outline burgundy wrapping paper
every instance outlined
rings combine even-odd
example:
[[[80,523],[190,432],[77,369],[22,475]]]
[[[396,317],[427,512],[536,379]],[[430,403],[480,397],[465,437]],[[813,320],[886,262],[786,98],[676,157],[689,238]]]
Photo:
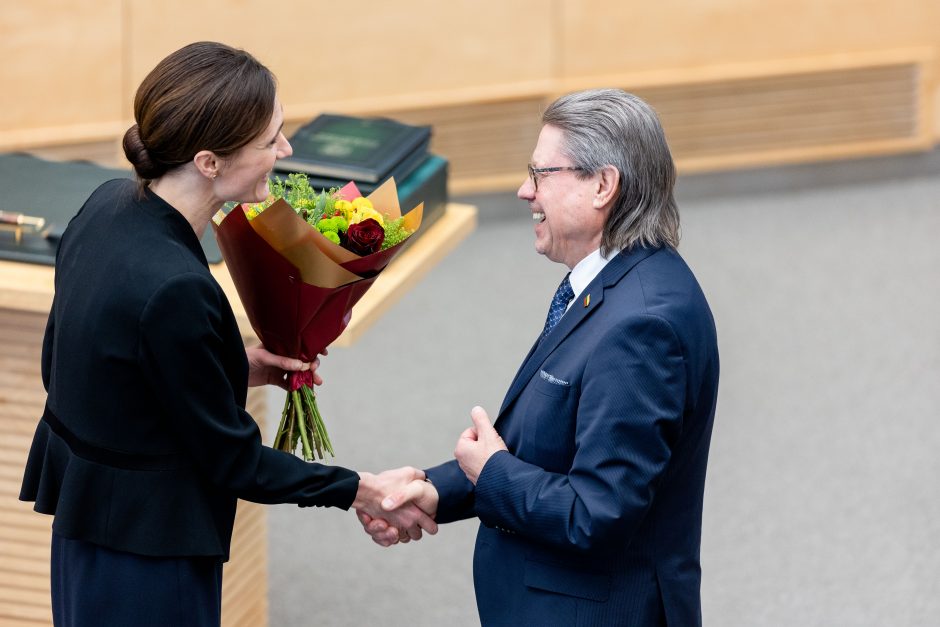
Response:
[[[219,247],[253,330],[266,348],[273,353],[311,361],[341,334],[350,321],[353,307],[369,289],[379,274],[401,249],[404,242],[385,250],[336,264],[362,278],[337,287],[326,287],[308,284],[301,280],[301,271],[284,257],[251,226],[242,206],[237,206],[218,223],[213,222]],[[422,205],[413,210],[415,216],[410,221],[416,231],[420,226]],[[336,263],[325,259],[321,263]]]

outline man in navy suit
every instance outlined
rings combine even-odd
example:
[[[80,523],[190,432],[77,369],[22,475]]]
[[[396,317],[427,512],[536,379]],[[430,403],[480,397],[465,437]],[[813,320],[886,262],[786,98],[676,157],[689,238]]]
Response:
[[[705,297],[687,265],[677,253],[680,220],[673,194],[675,169],[660,123],[647,103],[620,90],[593,90],[563,96],[545,111],[541,133],[518,197],[528,202],[535,223],[536,251],[570,269],[553,298],[544,328],[512,381],[494,425],[480,407],[471,412],[473,426],[461,435],[452,461],[426,471],[428,482],[413,482],[386,499],[387,510],[409,501],[435,514],[439,523],[475,517],[481,521],[474,556],[474,582],[482,625],[700,626],[700,546],[705,472],[717,397],[719,365],[715,325]],[[360,516],[377,543],[396,542],[398,532],[381,521]]]

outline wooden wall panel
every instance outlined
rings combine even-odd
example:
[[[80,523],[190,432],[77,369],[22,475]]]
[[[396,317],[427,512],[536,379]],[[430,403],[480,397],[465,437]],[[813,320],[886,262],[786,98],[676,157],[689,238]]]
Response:
[[[113,136],[121,116],[123,61],[123,43],[121,0],[88,0],[78,3],[64,3],[53,0],[36,0],[29,2],[5,2],[0,15],[0,82],[5,87],[0,110],[0,144],[4,149],[100,139]]]
[[[561,78],[586,77],[674,69],[706,68],[716,65],[859,53],[940,44],[937,2],[933,0],[756,0],[664,0],[654,3],[612,3],[605,0],[562,0],[559,18],[560,46],[559,74]]]
[[[662,120],[671,149],[680,169],[686,172],[748,166],[756,163],[769,164],[925,149],[931,147],[932,139],[927,131],[929,112],[921,97],[924,88],[923,75],[926,66],[922,61],[912,60],[880,65],[815,70],[719,81],[643,87],[632,89],[656,108]]]
[[[45,400],[40,374],[41,340],[45,325],[45,315],[0,309],[0,343],[3,347],[3,355],[0,359],[0,470],[0,624],[21,624],[36,627],[51,625],[51,612],[49,596],[49,572],[51,517],[32,512],[31,504],[20,502],[17,497],[30,441]]]
[[[214,38],[252,51],[279,75],[288,130],[324,111],[369,115],[399,115],[405,120],[429,120],[437,124],[434,149],[451,160],[453,190],[465,191],[513,187],[517,170],[498,165],[531,151],[531,130],[524,122],[512,146],[503,130],[521,117],[499,108],[546,102],[559,93],[610,84],[634,91],[734,81],[881,64],[892,54],[919,59],[917,142],[869,142],[854,152],[841,143],[813,151],[789,151],[787,159],[808,160],[925,148],[940,141],[940,78],[934,68],[940,45],[940,1],[924,0],[667,0],[657,3],[612,3],[605,0],[521,0],[517,2],[458,0],[446,3],[412,0],[384,4],[369,0],[288,0],[272,5],[261,0],[166,0],[93,0],[74,6],[40,0],[9,5],[0,14],[0,55],[13,61],[0,65],[0,76],[11,89],[0,111],[0,150],[29,149],[49,158],[86,158],[106,165],[126,167],[118,142],[130,122],[133,93],[138,83],[160,58],[187,42]],[[465,117],[496,110],[490,126],[484,124],[467,140]],[[704,169],[751,161],[753,154],[743,152],[735,159],[696,163]],[[480,159],[483,141],[502,151],[489,164]]]
[[[267,624],[268,606],[267,566],[268,562],[266,512],[264,506],[239,500],[235,527],[233,532],[231,560],[224,565],[222,603],[222,627],[263,627]],[[267,391],[263,388],[250,388],[247,403],[247,411],[258,420],[263,433]],[[256,342],[252,335],[246,342]]]
[[[249,49],[278,75],[287,118],[310,117],[326,109],[354,110],[409,106],[427,101],[459,103],[481,91],[503,94],[524,89],[541,89],[552,74],[551,8],[537,0],[480,3],[472,0],[437,2],[411,0],[389,3],[360,0],[338,3],[327,0],[287,0],[273,5],[262,0],[214,0],[196,3],[185,0],[171,0],[157,4],[143,0],[131,0],[129,16],[129,38],[134,44],[130,76],[135,85],[162,56],[183,44],[197,39],[214,39]]]

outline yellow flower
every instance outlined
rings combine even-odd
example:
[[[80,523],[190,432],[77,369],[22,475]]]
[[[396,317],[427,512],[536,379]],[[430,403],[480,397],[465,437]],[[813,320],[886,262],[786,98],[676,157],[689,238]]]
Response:
[[[349,224],[351,218],[352,212],[352,205],[349,201],[340,199],[335,201],[334,206],[334,210],[340,212]]]
[[[352,207],[355,209],[359,209],[364,207],[370,209],[374,208],[370,200],[364,197],[358,197],[352,201]]]
[[[348,220],[349,224],[355,224],[370,218],[376,220],[379,224],[384,226],[384,220],[382,215],[372,208],[361,206],[361,207],[353,209],[350,219]]]

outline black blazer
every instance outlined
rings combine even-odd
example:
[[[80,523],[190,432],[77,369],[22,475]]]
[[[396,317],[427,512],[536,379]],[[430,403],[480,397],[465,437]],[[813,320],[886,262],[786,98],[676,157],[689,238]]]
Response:
[[[141,198],[133,181],[114,179],[97,188],[65,231],[57,257],[54,298],[42,350],[42,378],[48,394],[46,411],[37,428],[27,462],[20,499],[35,502],[35,511],[55,515],[53,529],[59,534],[127,552],[156,556],[228,556],[237,498],[263,503],[350,507],[358,487],[358,474],[347,469],[306,463],[291,455],[262,446],[259,428],[245,409],[248,365],[238,328],[227,298],[210,273],[196,234],[182,215],[148,189]]]

